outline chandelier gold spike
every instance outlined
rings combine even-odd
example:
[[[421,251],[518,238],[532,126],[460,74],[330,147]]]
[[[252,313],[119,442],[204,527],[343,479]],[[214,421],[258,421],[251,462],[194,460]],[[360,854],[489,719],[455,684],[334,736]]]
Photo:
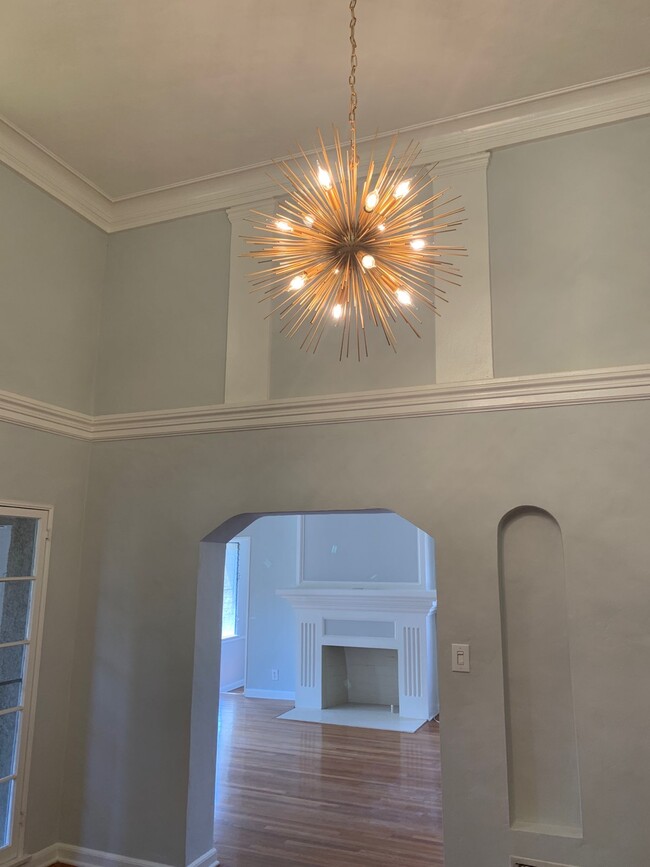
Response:
[[[302,336],[301,347],[315,353],[326,327],[336,325],[341,331],[339,358],[352,354],[368,356],[367,325],[380,328],[389,346],[396,350],[395,324],[403,322],[419,337],[418,304],[437,312],[436,299],[447,300],[443,283],[457,286],[460,274],[452,259],[466,253],[463,247],[438,243],[438,236],[457,229],[463,208],[456,204],[459,197],[447,198],[448,189],[426,195],[431,181],[426,167],[416,169],[420,148],[411,142],[399,158],[395,157],[395,137],[378,171],[371,156],[360,186],[356,127],[357,93],[356,0],[349,3],[351,48],[349,121],[350,145],[345,153],[338,130],[334,128],[334,145],[330,151],[318,130],[320,146],[316,160],[300,149],[300,156],[277,164],[284,178],[279,184],[286,197],[274,215],[253,211],[254,234],[244,239],[255,248],[246,254],[263,265],[252,275],[255,290],[271,302],[271,314],[277,314],[282,322],[281,331],[291,337]]]

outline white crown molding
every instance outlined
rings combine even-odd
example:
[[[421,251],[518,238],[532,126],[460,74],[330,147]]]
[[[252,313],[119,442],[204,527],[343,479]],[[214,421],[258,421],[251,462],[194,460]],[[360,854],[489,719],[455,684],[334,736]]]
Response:
[[[375,139],[362,141],[359,149],[362,162],[366,161],[373,146],[379,154],[397,133],[402,142],[415,138],[421,143],[420,165],[444,161],[437,173],[452,174],[453,162],[461,159],[455,170],[469,170],[462,160],[470,155],[502,147],[603,125],[650,114],[650,68],[639,71],[518,100],[381,135]],[[107,232],[115,232],[211,211],[246,205],[279,196],[277,184],[268,175],[274,171],[271,161],[128,196],[113,199],[35,141],[5,120],[0,119],[0,160]]]
[[[451,175],[455,176],[472,172],[486,172],[491,156],[491,151],[480,151],[468,155],[450,159],[446,159],[430,163],[427,167],[430,173],[432,180],[436,178],[440,178]]]
[[[14,170],[36,186],[40,188],[106,232],[111,232],[113,202],[87,179],[80,175],[25,133],[18,129],[5,119],[0,116],[0,161]]]
[[[58,862],[79,867],[169,867],[160,863],[154,862],[62,843],[56,843],[22,861],[29,861],[30,867],[47,867]],[[187,867],[218,867],[219,863],[216,850],[211,848]]]
[[[650,399],[650,367],[646,365],[568,373],[538,375],[327,396],[273,400],[255,404],[225,404],[166,410],[91,416],[6,392],[0,392],[0,421],[87,441],[103,442],[186,435],[210,434],[302,426],[427,417],[443,415],[644,400]]]

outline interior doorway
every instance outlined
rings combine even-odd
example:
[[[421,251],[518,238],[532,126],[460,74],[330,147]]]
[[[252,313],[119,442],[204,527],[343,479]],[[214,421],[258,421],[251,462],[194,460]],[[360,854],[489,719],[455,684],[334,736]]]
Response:
[[[440,867],[443,863],[441,787],[437,692],[435,549],[433,539],[396,514],[358,512],[261,516],[237,533],[225,547],[220,678],[221,684],[215,798],[215,846],[222,867],[253,867],[387,865]]]

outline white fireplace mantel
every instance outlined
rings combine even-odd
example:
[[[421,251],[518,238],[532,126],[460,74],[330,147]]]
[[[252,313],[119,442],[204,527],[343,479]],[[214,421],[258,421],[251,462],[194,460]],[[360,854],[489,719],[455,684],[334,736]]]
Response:
[[[296,709],[315,710],[325,708],[323,662],[324,648],[338,647],[375,648],[397,651],[399,694],[399,717],[424,722],[438,712],[435,655],[435,627],[436,593],[431,590],[395,587],[379,587],[351,588],[303,585],[298,587],[278,590],[277,594],[288,601],[297,612],[297,658]]]
[[[330,612],[396,612],[418,614],[426,616],[436,610],[436,595],[435,591],[385,589],[381,588],[348,588],[312,587],[303,587],[276,590],[277,595],[287,599],[295,609],[319,609]]]

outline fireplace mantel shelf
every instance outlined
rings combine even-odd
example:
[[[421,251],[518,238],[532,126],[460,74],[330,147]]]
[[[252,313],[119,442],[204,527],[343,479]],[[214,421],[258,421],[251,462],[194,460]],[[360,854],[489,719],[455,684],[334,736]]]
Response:
[[[276,590],[277,595],[288,600],[295,609],[304,610],[312,610],[358,612],[395,612],[426,615],[436,610],[436,592],[428,590],[400,590],[393,588],[388,589],[379,587],[355,588],[302,587]]]

